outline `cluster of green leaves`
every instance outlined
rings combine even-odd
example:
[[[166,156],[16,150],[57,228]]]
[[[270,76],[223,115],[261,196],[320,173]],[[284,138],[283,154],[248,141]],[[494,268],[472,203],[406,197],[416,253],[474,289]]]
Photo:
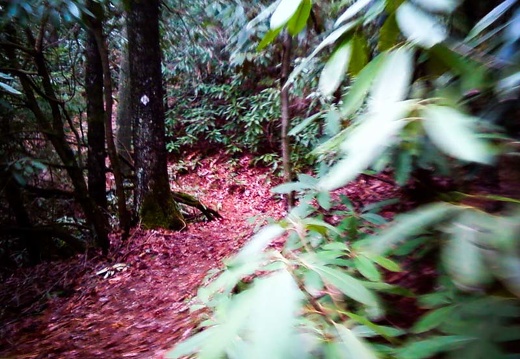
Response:
[[[478,98],[495,104],[518,96],[518,50],[520,11],[510,11],[517,1],[505,0],[464,33],[463,40],[450,36],[448,21],[460,19],[454,11],[460,4],[455,0],[376,1],[358,0],[349,4],[311,54],[299,62],[285,86],[291,86],[330,47],[330,55],[321,70],[317,89],[325,99],[339,90],[343,95],[341,101],[324,114],[313,115],[292,129],[292,136],[323,117],[327,138],[313,151],[322,164],[317,177],[300,175],[297,181],[279,186],[273,191],[280,193],[299,192],[300,203],[286,218],[261,229],[241,251],[199,291],[194,309],[206,308],[200,332],[175,347],[167,356],[172,358],[193,355],[199,358],[430,358],[445,353],[450,357],[506,358],[515,351],[520,313],[520,235],[518,200],[491,195],[484,198],[508,202],[513,207],[501,214],[489,214],[471,206],[442,202],[429,204],[398,216],[390,224],[377,212],[385,203],[358,209],[344,196],[338,204],[332,200],[331,191],[341,188],[367,170],[393,169],[397,183],[405,185],[415,168],[434,170],[474,162],[492,166],[502,144],[512,140],[507,134],[496,135],[494,126],[473,105]],[[263,20],[270,18],[269,30],[260,44],[265,47],[284,31],[296,36],[309,21],[312,1],[281,0],[274,3],[263,12]],[[426,254],[436,257],[437,285],[426,294],[385,282],[389,272],[402,270],[400,263],[421,262]],[[385,316],[391,307],[387,294],[418,298],[418,306],[426,312],[409,327],[394,326]],[[281,250],[274,250],[271,243],[282,237],[286,243]],[[372,34],[375,22],[380,24],[375,41]]]

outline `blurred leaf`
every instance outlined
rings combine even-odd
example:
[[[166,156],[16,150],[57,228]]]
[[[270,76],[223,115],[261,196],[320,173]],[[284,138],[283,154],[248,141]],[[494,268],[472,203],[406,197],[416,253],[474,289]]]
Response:
[[[331,208],[331,197],[329,192],[327,191],[323,191],[325,192],[319,192],[317,195],[317,200],[319,204],[322,208],[326,210],[330,210]]]
[[[383,52],[395,46],[397,42],[399,34],[400,34],[398,25],[396,19],[395,13],[391,13],[385,21],[379,32],[379,37],[377,49],[381,52]]]
[[[377,359],[377,356],[371,348],[363,341],[352,333],[352,331],[343,325],[337,324],[333,324],[338,332],[340,338],[343,345],[343,350],[349,353],[348,358],[355,359]]]
[[[444,352],[464,345],[473,340],[473,338],[464,336],[435,336],[424,340],[412,342],[406,345],[402,348],[398,349],[397,354],[397,358],[408,359],[417,359],[430,358],[440,352]]]
[[[367,64],[369,59],[369,49],[368,42],[365,36],[361,34],[357,33],[353,35],[351,42],[352,46],[352,53],[349,66],[348,71],[352,76],[356,76]]]
[[[322,111],[317,113],[305,119],[300,123],[291,129],[288,133],[289,136],[294,136],[298,134],[302,131],[311,123],[321,116],[323,115]]]
[[[371,281],[381,281],[382,277],[381,274],[372,261],[366,257],[362,255],[357,255],[354,259],[354,263],[357,270],[366,278]]]
[[[379,265],[387,270],[394,272],[399,272],[402,270],[399,264],[389,259],[382,256],[376,255],[367,255],[370,259]]]
[[[413,168],[412,163],[412,154],[405,149],[401,148],[397,156],[396,166],[395,171],[395,177],[396,183],[400,186],[404,186],[408,181],[410,177]]]
[[[397,247],[409,238],[421,233],[429,226],[435,224],[453,214],[463,210],[463,208],[441,202],[423,206],[405,214],[399,215],[389,228],[383,230],[379,235],[372,237],[371,241],[368,248],[370,252],[378,254],[383,254]]]
[[[469,41],[479,35],[483,31],[497,20],[513,6],[518,2],[515,0],[506,0],[497,6],[476,24],[466,37],[464,41]]]
[[[387,107],[405,99],[409,91],[413,70],[413,50],[402,47],[390,52],[386,58],[382,68],[374,81],[371,91],[371,97],[369,103],[369,110],[383,113],[388,110]]]
[[[7,92],[11,94],[17,95],[21,95],[22,93],[9,85],[6,84],[2,82],[0,82],[0,88],[1,88]]]
[[[352,49],[350,41],[345,41],[335,50],[325,65],[321,73],[318,86],[321,93],[326,97],[332,95],[334,92],[340,85],[344,78],[350,60]]]
[[[360,215],[360,218],[364,219],[366,221],[376,225],[382,225],[386,223],[387,223],[386,219],[379,215],[375,213],[364,213]]]
[[[285,233],[285,229],[278,224],[271,224],[262,228],[259,232],[255,234],[249,242],[243,247],[234,259],[235,261],[240,262],[245,262],[249,261],[264,250],[273,240],[279,237],[284,233]]]
[[[358,75],[344,96],[342,100],[341,112],[343,117],[347,117],[355,113],[361,106],[374,80],[378,74],[388,54],[386,53],[382,53],[372,60]]]
[[[430,48],[436,44],[445,40],[447,36],[447,30],[432,16],[424,12],[408,2],[405,2],[397,9],[396,16],[398,24],[401,30],[410,42],[414,43],[426,48]]]
[[[218,307],[216,314],[220,324],[211,328],[216,328],[211,336],[208,337],[201,349],[197,358],[202,359],[220,359],[223,355],[233,344],[237,339],[241,330],[247,325],[251,312],[254,308],[256,291],[254,286],[249,290],[234,296],[225,306]]]
[[[375,112],[369,113],[365,119],[346,138],[341,147],[344,152],[348,153],[346,157],[338,161],[320,181],[319,186],[319,190],[333,190],[342,187],[357,177],[361,172],[367,168],[390,146],[397,140],[397,134],[401,128],[405,126],[406,122],[400,119],[409,111],[409,103],[397,103],[392,106],[388,105],[384,112]]]
[[[342,292],[346,296],[351,298],[370,307],[378,307],[378,302],[376,296],[369,290],[358,280],[342,271],[332,268],[324,266],[315,265],[311,268],[320,274],[324,281],[332,285]]]
[[[218,327],[211,327],[197,333],[185,340],[176,345],[172,350],[168,351],[164,356],[168,359],[175,359],[187,356],[198,352],[212,336],[214,336],[219,329]]]
[[[303,297],[301,292],[290,273],[285,270],[282,270],[268,277],[257,279],[253,287],[254,296],[251,315],[249,318],[248,325],[250,332],[246,338],[251,341],[251,345],[247,354],[247,358],[277,358],[282,359],[287,358],[290,352],[291,344],[291,339],[294,334],[296,317],[298,313],[299,305]]]
[[[291,73],[284,87],[289,85],[293,83],[300,72],[304,70],[308,65],[313,58],[322,50],[329,45],[333,44],[337,40],[347,32],[359,24],[359,21],[353,21],[342,26],[327,36],[314,50],[311,54],[307,57],[297,66],[294,69]]]
[[[414,0],[412,1],[429,11],[434,12],[450,13],[460,4],[460,0]]]
[[[305,27],[311,11],[312,7],[312,0],[303,0],[298,8],[296,12],[291,18],[288,23],[288,30],[290,35],[294,36],[301,32]]]
[[[270,22],[270,29],[274,30],[284,26],[293,16],[297,11],[299,7],[303,0],[282,0],[279,4],[271,17]]]
[[[449,321],[452,314],[454,308],[450,306],[446,307],[443,307],[429,312],[424,315],[413,325],[412,332],[415,333],[422,333],[438,327],[446,321]]]
[[[337,135],[341,130],[341,115],[337,109],[333,108],[329,110],[325,118],[325,133],[326,135],[331,137]]]
[[[448,272],[454,280],[456,284],[469,289],[480,288],[491,281],[491,276],[484,261],[482,250],[479,248],[480,242],[479,213],[472,211],[464,211],[457,219],[453,221],[449,230],[450,235],[450,239],[443,249],[442,258]]]
[[[354,17],[355,16],[368,5],[370,4],[371,0],[359,0],[354,3],[355,4],[350,5],[347,9],[337,20],[334,25],[334,27],[336,27],[342,23]]]
[[[405,331],[397,328],[379,325],[375,324],[369,320],[364,316],[359,315],[352,313],[348,312],[345,314],[357,322],[364,325],[369,328],[376,333],[386,338],[390,338],[400,336],[406,333]]]
[[[80,19],[81,17],[81,12],[77,5],[72,1],[68,1],[70,2],[67,2],[68,5],[68,9],[71,15],[73,15],[75,18]]]
[[[435,145],[448,154],[452,156],[463,160],[490,164],[492,160],[492,154],[484,142],[477,138],[474,128],[474,119],[452,108],[433,105],[429,105],[421,112],[424,118],[423,125],[429,137]]]
[[[272,193],[278,193],[282,194],[289,193],[295,191],[295,192],[302,191],[314,187],[306,183],[298,182],[287,182],[289,183],[284,183],[273,188],[271,190]]]

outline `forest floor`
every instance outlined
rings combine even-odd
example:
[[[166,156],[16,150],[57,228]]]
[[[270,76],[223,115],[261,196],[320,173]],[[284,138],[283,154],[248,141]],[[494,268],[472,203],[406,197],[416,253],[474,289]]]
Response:
[[[35,267],[21,269],[9,274],[0,274],[0,358],[161,358],[176,343],[193,333],[197,324],[189,311],[190,301],[203,281],[209,270],[220,267],[223,259],[235,253],[268,218],[280,218],[285,214],[284,203],[269,190],[281,180],[272,174],[271,169],[252,166],[252,157],[246,156],[233,162],[218,155],[200,160],[195,155],[172,167],[172,173],[178,173],[172,183],[173,189],[195,195],[205,204],[219,211],[223,220],[193,223],[183,232],[135,229],[127,242],[121,242],[116,234],[112,238],[112,250],[107,259],[91,254],[82,254],[68,260],[43,263]],[[389,183],[373,178],[362,176],[344,190],[354,203],[370,203],[396,196],[396,188]]]

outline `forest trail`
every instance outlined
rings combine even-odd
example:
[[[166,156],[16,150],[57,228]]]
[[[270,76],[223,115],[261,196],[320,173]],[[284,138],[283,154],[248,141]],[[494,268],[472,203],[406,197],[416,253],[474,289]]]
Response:
[[[252,157],[246,156],[230,164],[229,158],[214,156],[201,160],[193,156],[170,168],[171,173],[179,173],[171,184],[174,191],[183,191],[196,196],[205,204],[219,211],[224,219],[218,221],[192,223],[186,231],[178,232],[164,230],[150,231],[136,228],[127,242],[120,242],[115,235],[112,239],[112,249],[108,259],[82,254],[69,260],[44,263],[33,268],[24,268],[8,276],[1,273],[0,301],[2,308],[0,315],[0,358],[32,359],[55,358],[161,358],[176,343],[192,334],[197,324],[189,312],[190,302],[209,270],[220,267],[222,259],[236,252],[268,218],[281,218],[285,213],[283,201],[274,197],[270,189],[281,182],[268,168],[253,167]],[[363,176],[341,191],[357,204],[372,203],[398,195],[396,187],[383,181]]]
[[[114,236],[109,260],[81,255],[67,261],[45,263],[33,268],[25,268],[2,280],[0,299],[2,304],[0,338],[0,358],[159,358],[177,342],[190,334],[195,325],[189,314],[189,299],[193,297],[208,271],[219,266],[223,258],[237,251],[263,220],[250,221],[256,216],[280,218],[284,211],[282,201],[274,199],[270,191],[272,181],[276,181],[268,169],[250,167],[251,157],[244,157],[233,166],[217,155],[200,161],[195,158],[185,162],[189,174],[177,176],[171,187],[197,196],[204,204],[217,209],[224,218],[220,221],[192,223],[184,232],[135,230],[128,242],[120,243]]]

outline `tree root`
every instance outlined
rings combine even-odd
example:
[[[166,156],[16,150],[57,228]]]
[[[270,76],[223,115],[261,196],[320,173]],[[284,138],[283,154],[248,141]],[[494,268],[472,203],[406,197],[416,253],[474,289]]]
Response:
[[[201,211],[203,215],[207,218],[208,221],[211,221],[224,218],[216,211],[206,206],[193,196],[183,192],[172,192],[173,198],[177,203],[181,203],[188,206],[196,208]]]

